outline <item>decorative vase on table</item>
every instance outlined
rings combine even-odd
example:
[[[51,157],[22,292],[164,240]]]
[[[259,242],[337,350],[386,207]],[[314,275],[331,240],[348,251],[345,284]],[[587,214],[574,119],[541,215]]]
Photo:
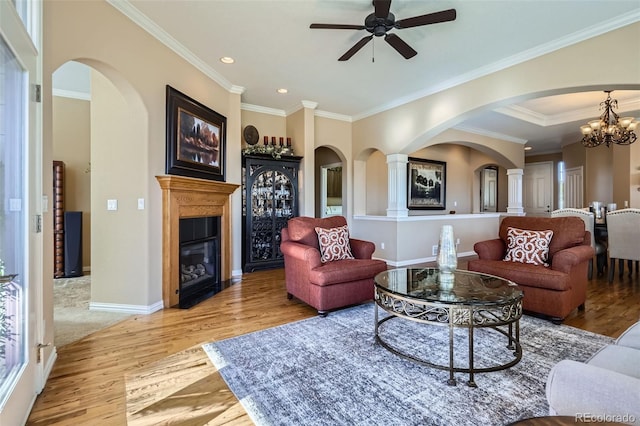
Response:
[[[457,257],[455,241],[452,225],[443,225],[441,228],[439,243],[438,245],[437,264],[439,271],[439,277],[440,285],[443,289],[450,288],[453,284],[454,278],[453,274],[457,267]]]

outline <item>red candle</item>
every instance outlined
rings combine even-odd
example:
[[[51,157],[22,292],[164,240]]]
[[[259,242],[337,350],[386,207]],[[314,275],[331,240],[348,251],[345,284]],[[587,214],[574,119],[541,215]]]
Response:
[[[289,137],[287,137],[287,147],[290,147],[291,145],[291,138]]]
[[[268,136],[264,136],[264,144],[265,146],[268,145]]]
[[[283,137],[279,137],[279,146],[282,147],[284,143],[284,139]]]
[[[276,137],[272,137],[271,142],[271,143],[274,147],[276,144]]]

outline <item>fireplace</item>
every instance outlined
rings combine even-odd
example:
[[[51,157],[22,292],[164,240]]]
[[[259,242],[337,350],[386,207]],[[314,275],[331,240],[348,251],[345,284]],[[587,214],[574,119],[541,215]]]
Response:
[[[173,307],[186,308],[216,293],[231,283],[231,258],[232,238],[230,204],[230,196],[240,185],[214,181],[171,175],[156,176],[163,193],[162,223],[163,241],[162,255],[163,281],[162,295],[165,308]],[[188,274],[183,274],[183,265]]]
[[[180,252],[179,257],[180,261],[179,308],[188,308],[222,290],[220,270],[221,266],[220,245],[220,217],[211,216],[196,218],[180,218],[179,223]]]

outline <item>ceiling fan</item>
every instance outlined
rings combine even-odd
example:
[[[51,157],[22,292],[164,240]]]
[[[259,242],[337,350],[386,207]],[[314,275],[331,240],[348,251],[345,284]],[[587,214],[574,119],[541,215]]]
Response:
[[[393,29],[402,29],[456,20],[456,9],[450,9],[438,12],[417,16],[396,21],[394,14],[390,12],[391,0],[373,0],[374,12],[366,17],[363,25],[329,24],[323,24],[315,23],[310,25],[310,29],[337,29],[366,30],[372,34],[364,37],[360,40],[350,49],[337,60],[341,61],[345,61],[349,59],[371,40],[375,36],[379,37],[384,36],[386,42],[392,46],[399,53],[406,59],[410,59],[418,53],[404,41],[396,33],[387,33]]]

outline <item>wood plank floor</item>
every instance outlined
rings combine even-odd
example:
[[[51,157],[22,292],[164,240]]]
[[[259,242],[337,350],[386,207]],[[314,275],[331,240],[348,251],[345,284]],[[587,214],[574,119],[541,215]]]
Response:
[[[245,274],[240,282],[188,310],[168,309],[148,315],[135,316],[71,344],[58,348],[58,359],[44,390],[38,397],[27,424],[32,425],[126,425],[154,425],[163,424],[182,425],[251,424],[250,420],[199,346],[204,343],[235,336],[311,317],[316,314],[313,309],[296,300],[287,300],[284,284],[284,271],[279,269]],[[575,311],[565,320],[565,324],[615,337],[640,318],[640,280],[636,274],[630,278],[625,274],[621,279],[617,275],[610,285],[605,277],[596,277],[589,283],[588,298],[585,312]],[[464,260],[459,267],[467,268]]]

